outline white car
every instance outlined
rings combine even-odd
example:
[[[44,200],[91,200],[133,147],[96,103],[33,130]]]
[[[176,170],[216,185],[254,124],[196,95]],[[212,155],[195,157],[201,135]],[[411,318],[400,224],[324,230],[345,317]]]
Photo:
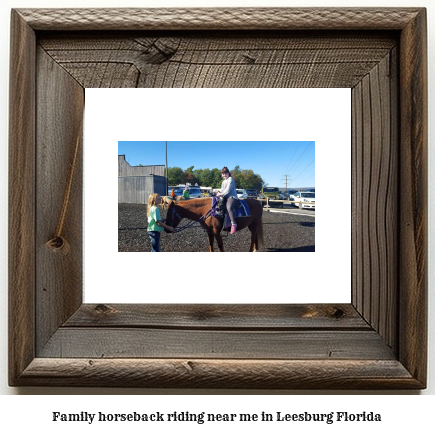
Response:
[[[236,189],[237,195],[239,199],[245,199],[249,196],[248,195],[245,189]]]
[[[202,194],[199,188],[197,187],[188,187],[188,188],[190,199],[201,198],[202,196]]]
[[[291,201],[295,201],[295,194],[298,192],[292,192],[294,193],[290,193],[289,196],[288,200]]]
[[[299,207],[300,209],[305,208],[315,209],[315,193],[313,192],[296,192],[293,196],[293,200],[298,203],[293,204]]]

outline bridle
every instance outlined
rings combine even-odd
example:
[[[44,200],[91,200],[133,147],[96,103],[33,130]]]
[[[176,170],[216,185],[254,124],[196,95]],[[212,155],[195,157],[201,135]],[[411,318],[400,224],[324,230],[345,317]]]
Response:
[[[174,217],[177,216],[181,222],[182,218],[175,209],[175,203],[172,210],[171,219],[171,223],[170,227],[172,227],[174,228],[174,232],[177,233],[182,231],[188,228],[201,221],[206,219],[211,216],[214,210],[217,206],[217,203],[209,209],[205,214],[198,219],[180,228],[178,227],[174,227],[172,226],[174,221]]]

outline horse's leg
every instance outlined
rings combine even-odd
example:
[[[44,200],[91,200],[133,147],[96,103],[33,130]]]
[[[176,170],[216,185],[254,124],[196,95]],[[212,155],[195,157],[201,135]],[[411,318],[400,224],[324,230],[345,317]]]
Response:
[[[256,252],[258,248],[257,235],[257,233],[255,232],[251,232],[251,242],[249,252]]]
[[[217,219],[212,217],[209,222],[208,224],[209,232],[209,240],[214,237],[216,240],[220,251],[223,252],[224,250],[222,236],[221,238],[222,223]],[[214,250],[210,250],[211,252]]]
[[[220,232],[218,233],[215,232],[214,234],[216,238],[218,246],[221,252],[224,252],[223,240],[221,235]]]
[[[209,246],[209,250],[210,252],[214,252],[213,246],[214,240],[214,235],[212,231],[209,231],[208,234]]]
[[[209,244],[209,250],[210,252],[214,252],[214,246],[213,248],[214,242],[214,236],[213,229],[210,225],[203,221],[200,223],[204,230],[207,232]]]
[[[251,233],[251,242],[249,252],[256,252],[258,249],[258,237],[257,233],[258,225],[253,222],[248,227]]]

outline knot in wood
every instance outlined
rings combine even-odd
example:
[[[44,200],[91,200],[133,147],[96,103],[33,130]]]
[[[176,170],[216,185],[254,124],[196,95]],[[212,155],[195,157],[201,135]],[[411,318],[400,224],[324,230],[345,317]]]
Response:
[[[50,251],[54,253],[63,253],[61,254],[66,255],[68,254],[70,250],[70,246],[66,239],[64,237],[60,236],[56,236],[49,240],[45,243],[45,247]]]
[[[341,319],[345,314],[343,310],[338,308],[339,309],[335,309],[332,315],[333,317],[337,319]]]
[[[107,314],[115,312],[115,309],[103,304],[99,304],[95,307],[94,311],[95,313],[100,314]]]

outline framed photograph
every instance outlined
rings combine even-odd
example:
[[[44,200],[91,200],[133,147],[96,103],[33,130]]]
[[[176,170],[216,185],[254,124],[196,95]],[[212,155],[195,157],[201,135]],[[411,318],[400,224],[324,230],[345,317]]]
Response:
[[[124,89],[96,88],[84,91],[86,100],[84,146],[84,178],[88,180],[84,189],[84,234],[101,233],[98,244],[85,235],[84,303],[180,303],[229,304],[350,303],[351,297],[351,89],[282,88]],[[153,175],[145,179],[135,174],[150,170],[163,172],[164,162],[168,161],[170,180],[172,171],[194,166],[194,170],[210,166],[218,178],[214,187],[222,184],[221,168],[228,165],[237,185],[242,182],[234,168],[240,163],[240,170],[254,168],[270,186],[281,186],[282,175],[289,171],[294,185],[317,187],[318,210],[299,208],[288,201],[272,202],[273,208],[268,210],[264,201],[254,200],[261,212],[263,243],[256,255],[248,255],[252,237],[249,228],[222,236],[224,252],[233,271],[222,270],[223,261],[209,256],[209,237],[200,224],[183,218],[176,233],[161,233],[161,249],[165,256],[151,255],[146,207],[145,181],[160,182],[160,195],[165,196],[165,179]],[[159,279],[169,273],[174,284],[161,284]],[[342,204],[331,197],[332,190],[340,193]],[[144,262],[154,272],[144,277],[143,269]],[[326,280],[335,283],[325,291],[323,285]],[[211,199],[204,198],[207,210],[211,209]],[[160,207],[162,219],[168,215],[165,207]],[[176,212],[181,213],[181,202],[178,198]],[[168,141],[159,141],[164,130]],[[198,201],[183,202],[198,207]],[[214,239],[214,250],[219,252],[218,243]],[[198,193],[193,186],[191,197]],[[338,273],[337,257],[341,258]],[[142,120],[147,119],[146,131]],[[94,177],[97,166],[99,177]],[[138,140],[145,137],[153,141]],[[138,190],[128,188],[138,185]]]
[[[9,260],[9,382],[11,386],[60,386],[271,389],[423,389],[427,384],[427,75],[426,10],[422,8],[342,8],[218,9],[17,9],[11,14]],[[84,192],[89,181],[84,174],[83,137],[88,125],[85,119],[85,88],[198,88],[232,89],[345,88],[351,90],[351,212],[350,303],[184,303],[168,299],[161,303],[83,303],[85,242],[98,246],[102,233],[84,230]],[[327,279],[319,284],[325,292],[335,283]]]

